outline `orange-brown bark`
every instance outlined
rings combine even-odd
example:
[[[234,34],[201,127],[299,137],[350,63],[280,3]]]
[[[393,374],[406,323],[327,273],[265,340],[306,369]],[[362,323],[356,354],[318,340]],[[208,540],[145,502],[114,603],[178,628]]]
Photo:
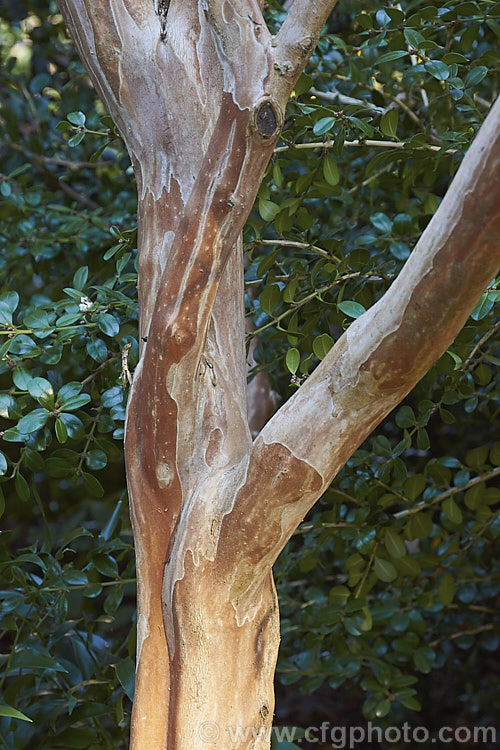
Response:
[[[61,9],[93,81],[127,144],[136,172],[139,202],[139,285],[141,352],[128,403],[125,452],[138,575],[138,659],[131,742],[132,750],[268,748],[273,711],[273,677],[279,639],[278,612],[270,567],[296,526],[361,441],[418,380],[454,337],[498,264],[499,102],[493,109],[447,196],[400,276],[382,300],[351,326],[308,380],[252,441],[247,421],[245,364],[241,232],[281,128],[286,101],[336,0],[295,0],[277,38],[270,37],[258,0],[174,0],[162,4],[139,0],[60,0]],[[228,727],[254,727],[256,736],[232,741]]]

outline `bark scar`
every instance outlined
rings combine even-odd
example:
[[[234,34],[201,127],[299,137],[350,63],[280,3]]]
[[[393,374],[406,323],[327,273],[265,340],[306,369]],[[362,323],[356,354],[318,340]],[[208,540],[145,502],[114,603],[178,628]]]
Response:
[[[278,131],[278,117],[274,106],[270,101],[266,101],[258,107],[255,117],[255,122],[257,131],[260,136],[265,139],[271,138]]]
[[[167,37],[167,32],[166,28],[167,24],[167,16],[170,4],[170,0],[157,0],[156,7],[156,12],[159,18],[160,24],[160,40],[165,41]]]

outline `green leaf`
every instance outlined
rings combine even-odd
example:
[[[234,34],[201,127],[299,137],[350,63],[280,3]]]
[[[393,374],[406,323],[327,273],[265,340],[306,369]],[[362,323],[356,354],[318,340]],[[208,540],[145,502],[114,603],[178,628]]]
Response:
[[[67,120],[73,125],[79,127],[85,127],[86,117],[84,113],[80,111],[75,111],[67,114]]]
[[[97,449],[89,450],[86,456],[86,463],[89,469],[94,470],[99,470],[105,467],[107,463],[107,457],[105,452],[101,450]]]
[[[90,493],[93,497],[103,497],[104,493],[104,489],[98,479],[92,475],[86,472],[82,472],[81,474],[83,482],[86,488]]]
[[[336,118],[332,117],[325,117],[316,122],[313,128],[313,133],[318,136],[324,134],[332,129],[336,122]]]
[[[117,335],[119,332],[119,324],[115,317],[108,313],[101,313],[98,317],[98,326],[101,331],[106,335],[111,337]]]
[[[349,598],[351,593],[348,587],[342,585],[338,585],[330,589],[329,596],[329,602],[332,604],[344,604]]]
[[[88,278],[88,266],[83,266],[76,271],[73,277],[73,287],[77,290],[83,290]]]
[[[34,670],[51,671],[66,673],[69,671],[65,668],[42,647],[33,646],[32,648],[26,647],[26,643],[22,645],[14,654],[10,665],[11,669],[22,669],[30,672]]]
[[[49,411],[45,409],[36,409],[25,416],[19,421],[17,427],[20,432],[24,434],[30,434],[44,427],[50,415]]]
[[[426,61],[425,66],[426,70],[435,78],[442,81],[447,80],[450,76],[450,69],[446,64],[441,61],[435,60],[431,60],[427,62]]]
[[[100,534],[100,537],[106,541],[110,539],[118,521],[123,503],[123,501],[119,500],[116,505],[110,518]]]
[[[427,431],[422,428],[417,431],[417,448],[420,450],[427,451],[430,447],[430,442]]]
[[[118,578],[118,567],[116,561],[112,556],[101,553],[97,553],[92,556],[92,562],[95,568],[103,575],[110,578]]]
[[[283,300],[289,304],[293,302],[299,279],[295,278],[288,283],[283,292]]]
[[[133,661],[129,656],[115,665],[115,670],[119,681],[129,699],[133,702],[135,679],[135,665]]]
[[[295,95],[298,97],[307,92],[313,85],[313,80],[310,75],[307,74],[303,72],[294,87]]]
[[[401,704],[410,710],[421,711],[421,703],[417,699],[412,696],[408,696],[400,697],[397,693],[396,695]]]
[[[465,461],[467,465],[475,468],[477,467],[481,467],[487,462],[488,458],[488,452],[489,450],[487,445],[483,445],[468,451],[466,455]]]
[[[64,423],[61,419],[55,419],[55,432],[58,442],[62,444],[66,442],[68,436],[66,427]]]
[[[282,171],[277,161],[273,165],[273,179],[275,183],[278,187],[282,186],[283,182]]]
[[[459,507],[454,500],[452,496],[443,501],[442,509],[447,518],[452,522],[456,524],[460,524],[463,520],[463,516],[462,512]]]
[[[378,59],[376,63],[381,64],[399,59],[408,55],[408,51],[398,50],[394,50],[396,51],[392,51],[382,54]]]
[[[29,380],[27,384],[27,389],[31,396],[43,406],[49,409],[54,409],[54,392],[51,383],[47,380],[41,377],[36,377]]]
[[[413,655],[413,661],[417,669],[421,672],[425,674],[429,673],[431,671],[434,657],[434,655],[431,649],[424,647],[417,649]]]
[[[494,303],[492,299],[489,298],[487,294],[483,294],[479,301],[473,310],[471,314],[471,318],[476,321],[482,320],[489,313],[492,308]]]
[[[60,406],[66,400],[74,396],[79,395],[82,389],[82,384],[77,381],[72,381],[67,383],[60,388],[57,393],[57,400]]]
[[[19,304],[19,294],[15,291],[9,291],[3,292],[0,296],[0,301],[7,305],[11,312],[14,312],[17,308]]]
[[[315,355],[318,359],[323,360],[327,353],[328,353],[335,343],[333,339],[330,335],[326,333],[316,337],[313,342],[313,351]]]
[[[103,605],[104,611],[108,614],[114,614],[120,605],[123,598],[123,590],[121,586],[119,588],[118,586],[113,588],[106,598]]]
[[[64,399],[60,402],[60,408],[66,412],[75,411],[83,406],[88,403],[91,399],[90,394],[79,394],[81,395],[71,397]]]
[[[370,222],[374,227],[382,232],[387,234],[392,232],[393,223],[385,213],[381,212],[377,212],[370,216]]]
[[[31,495],[29,486],[27,482],[23,476],[19,473],[16,474],[14,485],[16,493],[21,500],[26,502],[30,499]]]
[[[262,219],[267,222],[271,222],[276,218],[280,211],[280,206],[275,203],[271,201],[266,199],[260,198],[258,201],[258,207],[259,213]]]
[[[396,560],[396,566],[399,572],[404,575],[411,579],[415,578],[421,574],[421,567],[417,561],[413,557],[407,556],[400,558]]]
[[[438,595],[439,599],[443,606],[447,606],[453,602],[455,591],[455,583],[453,577],[450,573],[445,573],[442,577],[439,583],[438,588]]]
[[[364,134],[368,138],[372,137],[374,132],[374,128],[369,124],[367,120],[352,116],[349,116],[348,118],[350,122]]]
[[[381,132],[390,137],[396,137],[396,133],[399,117],[397,109],[390,109],[382,116],[380,126]]]
[[[396,418],[396,423],[399,427],[403,428],[410,428],[414,426],[416,422],[416,418],[413,409],[407,405],[403,405],[398,411]]]
[[[325,180],[329,185],[334,186],[338,184],[340,179],[340,173],[339,168],[336,161],[329,155],[324,158],[323,163],[323,173]]]
[[[85,132],[78,132],[70,138],[69,138],[68,142],[68,146],[73,147],[79,145],[82,140],[83,140],[85,136]]]
[[[391,582],[397,578],[397,571],[393,564],[389,561],[385,559],[376,557],[374,563],[374,569],[375,573],[380,580],[387,583]]]
[[[8,467],[7,460],[5,456],[1,451],[0,453],[0,476],[3,476],[6,472]]]
[[[0,301],[0,325],[5,326],[12,326],[12,312],[9,306],[4,301]]]
[[[495,466],[500,466],[500,441],[499,441],[495,443],[494,444],[490,452],[490,460],[494,467]]]
[[[34,721],[23,713],[12,707],[6,704],[0,704],[0,716],[12,718],[29,722],[33,722]]]
[[[484,66],[476,66],[469,71],[465,79],[465,87],[472,87],[476,86],[485,78],[488,73],[488,68]]]
[[[362,315],[366,311],[363,305],[353,301],[347,301],[337,304],[339,310],[349,317],[356,319]]]
[[[104,362],[107,358],[108,354],[108,350],[105,342],[101,339],[95,339],[88,342],[86,348],[89,355],[97,362]]]
[[[295,348],[291,348],[287,351],[285,360],[287,369],[294,376],[300,364],[300,352]]]
[[[454,363],[454,370],[458,370],[460,367],[462,363],[462,361],[461,357],[454,352],[450,350],[447,350],[446,353],[453,359]]]
[[[422,511],[412,516],[408,524],[410,532],[412,538],[417,539],[425,539],[432,533],[433,523],[431,515]]]
[[[466,491],[464,498],[465,503],[466,507],[472,510],[477,510],[483,501],[484,503],[486,498],[485,493],[485,487],[483,482],[472,487]]]
[[[424,490],[426,486],[427,482],[425,475],[421,474],[410,475],[405,481],[404,486],[404,494],[411,500],[415,500]]]
[[[404,35],[405,39],[409,46],[416,50],[421,49],[421,44],[426,41],[424,36],[417,31],[411,28],[404,28]]]
[[[262,310],[267,314],[272,317],[274,311],[280,302],[281,300],[281,290],[277,284],[271,284],[266,286],[261,294],[260,293],[259,299]]]
[[[406,556],[406,547],[403,540],[399,536],[396,531],[390,528],[386,530],[384,538],[385,546],[390,556],[394,558],[400,558]]]

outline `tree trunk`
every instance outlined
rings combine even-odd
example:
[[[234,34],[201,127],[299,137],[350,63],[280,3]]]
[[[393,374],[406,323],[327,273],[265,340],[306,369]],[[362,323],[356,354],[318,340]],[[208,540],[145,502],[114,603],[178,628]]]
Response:
[[[91,78],[127,144],[138,182],[140,353],[128,404],[125,451],[138,577],[138,655],[131,744],[132,750],[268,748],[274,707],[273,679],[279,641],[278,610],[271,566],[296,527],[358,445],[417,382],[453,339],[499,264],[497,207],[500,175],[500,102],[494,107],[458,173],[452,187],[400,275],[383,299],[352,325],[307,381],[252,441],[247,421],[241,232],[282,126],[287,98],[310,55],[335,0],[295,0],[277,37],[270,36],[256,0],[60,0],[60,7]],[[251,728],[249,735],[233,736],[231,727]]]

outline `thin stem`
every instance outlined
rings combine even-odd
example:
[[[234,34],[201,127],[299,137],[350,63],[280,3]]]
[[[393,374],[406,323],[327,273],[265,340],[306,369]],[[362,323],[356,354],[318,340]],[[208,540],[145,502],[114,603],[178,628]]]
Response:
[[[427,509],[453,495],[466,490],[476,485],[490,480],[500,474],[500,466],[492,471],[474,478],[462,487],[455,487],[451,488],[437,496],[431,502],[423,502],[412,508],[394,514],[394,518],[400,518],[412,515],[418,513],[419,511]]]
[[[334,281],[311,293],[299,301],[294,303],[292,307],[286,310],[281,314],[259,328],[251,332],[248,336],[252,337],[271,327],[296,310],[299,309],[313,299],[330,290],[330,289],[346,280],[353,278],[359,278],[362,274],[359,272],[350,274],[339,277]]]
[[[467,370],[467,368],[470,363],[486,341],[494,335],[500,328],[500,320],[494,326],[485,333],[474,347],[469,355],[463,364],[460,369]]]
[[[368,564],[363,576],[357,589],[355,595],[355,599],[359,598],[362,589],[365,583],[374,560],[376,550],[378,547],[378,542],[374,544],[374,545]]]
[[[410,151],[416,150],[419,151],[426,150],[436,152],[442,152],[446,154],[453,154],[460,151],[457,149],[444,149],[440,146],[429,144],[414,147],[405,142],[368,139],[345,141],[343,146],[352,147],[364,147],[362,146],[389,148],[394,149],[406,149]],[[321,142],[292,144],[275,148],[274,153],[281,153],[296,149],[326,149],[333,148],[336,142],[332,140]]]
[[[28,152],[24,147],[16,143],[7,143],[7,147],[17,151],[23,153],[27,160],[35,162],[53,164],[64,167],[73,168],[87,168],[94,169],[103,166],[109,166],[114,162],[110,161],[98,161],[94,162],[86,161],[75,161],[54,157],[50,157],[40,154],[33,154],[32,152]]]
[[[490,623],[468,630],[465,630],[456,632],[450,635],[446,635],[429,643],[429,645],[431,648],[437,645],[444,640],[452,640],[456,639],[460,637],[471,635],[475,635],[482,632],[492,630],[494,627],[494,625]]]
[[[244,246],[245,251],[257,246],[276,246],[293,247],[308,250],[336,263],[340,263],[341,260],[327,251],[317,246],[308,243],[296,241],[279,239],[265,240],[267,239],[260,239],[251,242]]]
[[[384,488],[388,492],[393,494],[404,501],[407,504],[411,501],[403,494],[392,487],[388,485],[382,481],[376,478],[373,478],[373,481]]]

